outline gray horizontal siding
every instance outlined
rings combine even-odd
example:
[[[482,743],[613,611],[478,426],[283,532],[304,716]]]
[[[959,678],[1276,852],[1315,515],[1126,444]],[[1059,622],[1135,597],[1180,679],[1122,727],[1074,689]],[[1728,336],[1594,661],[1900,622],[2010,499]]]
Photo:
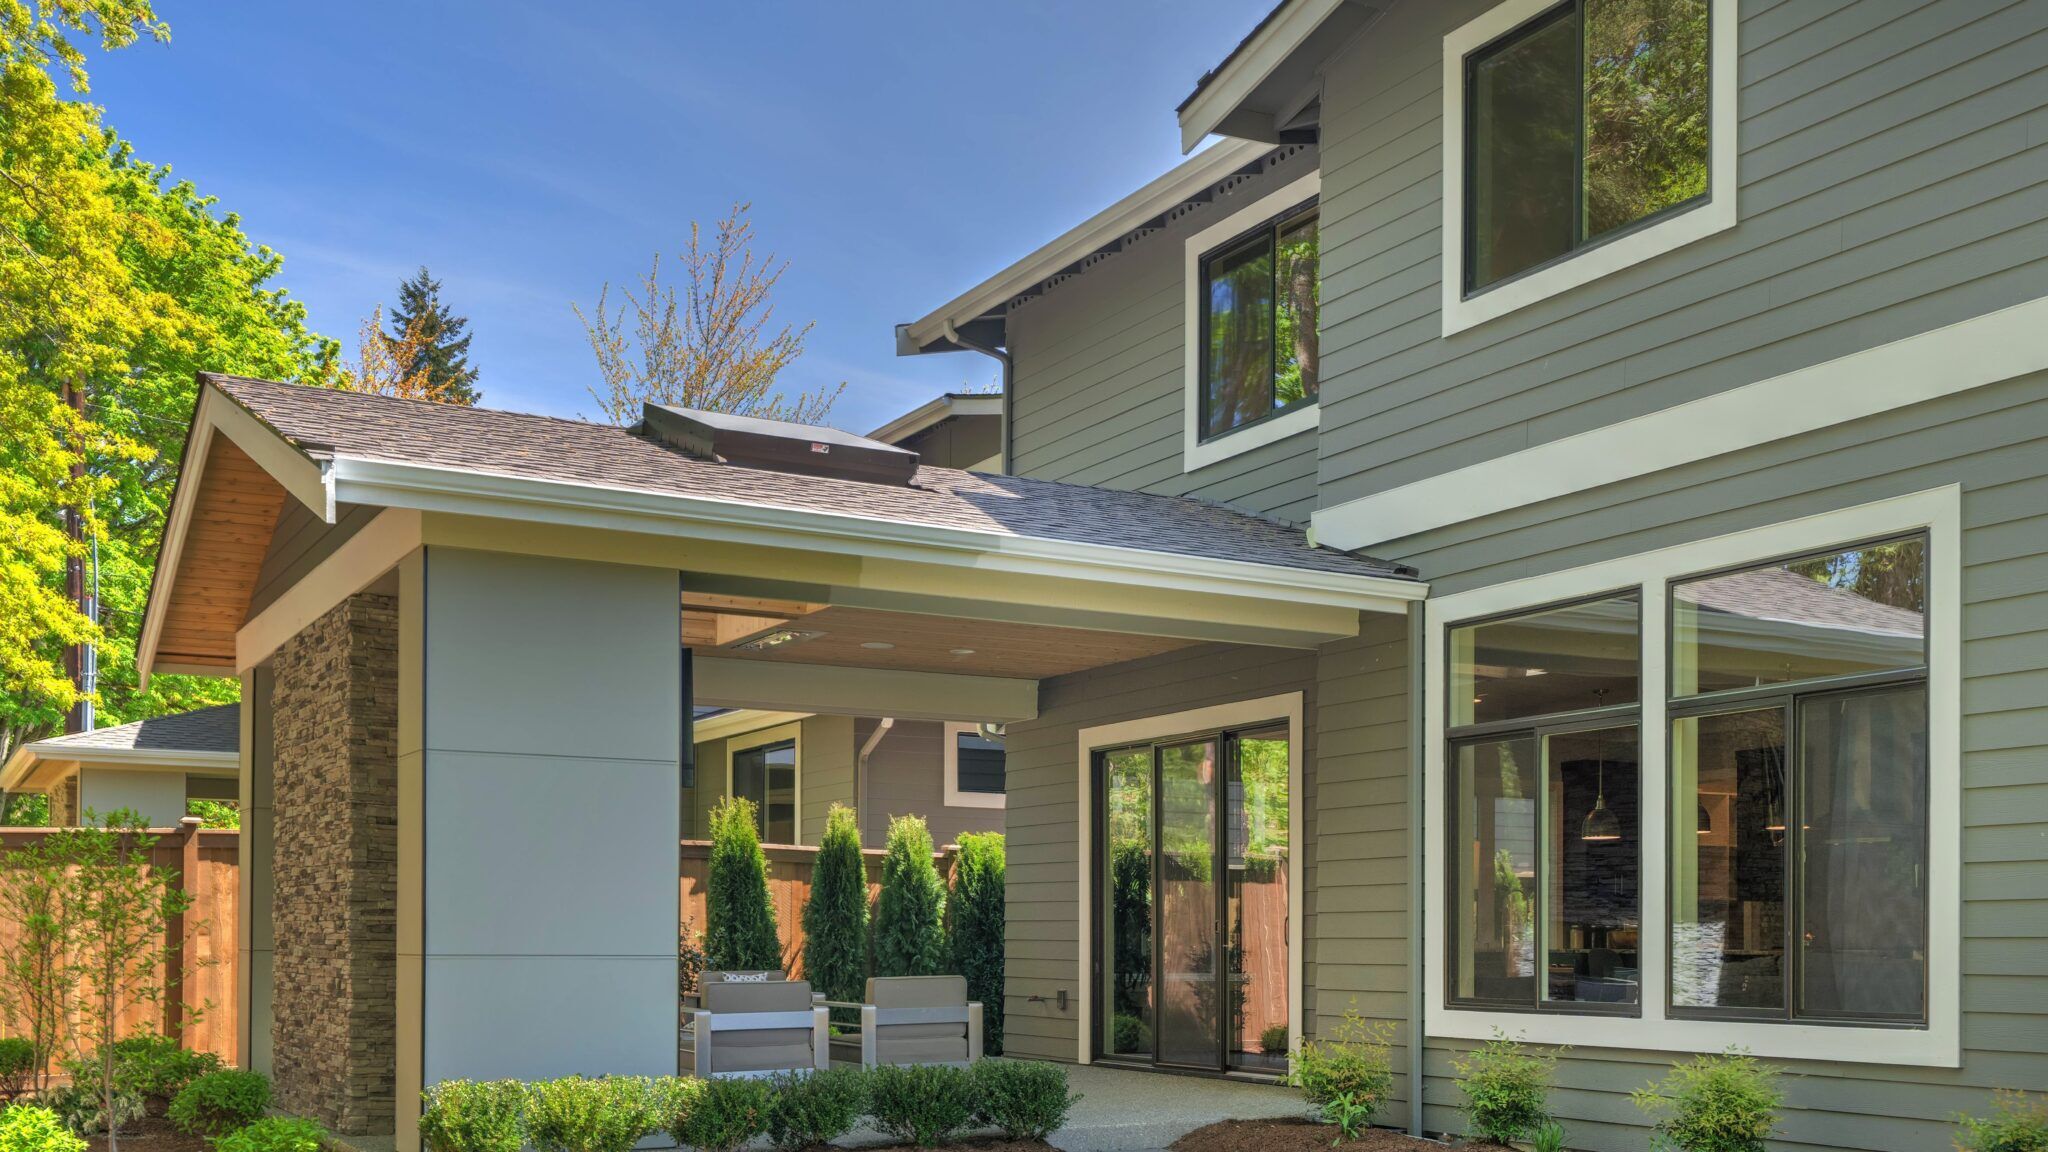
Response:
[[[249,612],[251,617],[268,606],[373,519],[381,509],[371,505],[343,505],[338,508],[336,523],[329,525],[295,499],[285,499],[251,597]]]
[[[1315,436],[1308,432],[1186,474],[1182,468],[1185,300],[1184,241],[1241,205],[1315,169],[1315,150],[1309,147],[1234,189],[1230,195],[1189,213],[1013,312],[1007,335],[1014,358],[1014,473],[1041,478],[1210,499],[1252,511],[1305,522],[1315,501]]]
[[[945,803],[944,754],[944,726],[941,722],[897,720],[870,756],[866,781],[862,784],[860,822],[866,847],[883,847],[890,820],[897,815],[924,816],[936,845],[955,844],[963,833],[1004,831],[1005,809],[968,806],[950,806]],[[855,720],[850,748],[857,752],[873,734],[877,721],[867,718]]]
[[[1468,589],[1950,484],[1963,486],[1963,813],[1962,1068],[1940,1069],[1821,1063],[1793,1063],[1783,1147],[1900,1151],[1946,1147],[1952,1114],[1985,1109],[1992,1088],[2048,1085],[2048,784],[2048,419],[2048,375],[2044,373],[1384,545],[1383,554],[1417,565],[1438,593]],[[1579,1146],[1594,1150],[1640,1148],[1643,1136],[1625,1092],[1659,1077],[1671,1054],[1582,1049],[1569,1053],[1559,1067],[1557,1104]],[[1434,1128],[1458,1128],[1447,1040],[1428,1052],[1427,1122]]]
[[[1395,8],[1325,68],[1323,130],[1323,408],[1319,476],[1324,507],[1951,323],[2037,296],[2048,281],[2048,4],[1987,0],[1865,0],[1847,3],[1742,2],[1738,227],[1446,339],[1440,325],[1442,35],[1490,7],[1490,0],[1449,0]]]

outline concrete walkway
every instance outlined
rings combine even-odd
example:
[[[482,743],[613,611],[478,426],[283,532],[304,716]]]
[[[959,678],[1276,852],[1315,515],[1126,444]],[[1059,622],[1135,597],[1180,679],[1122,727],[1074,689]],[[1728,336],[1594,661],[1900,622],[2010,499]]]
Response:
[[[1070,1114],[1068,1125],[1048,1141],[1063,1152],[1157,1152],[1192,1130],[1226,1119],[1255,1119],[1305,1116],[1307,1111],[1298,1090],[1264,1083],[1129,1070],[1093,1065],[1069,1067],[1070,1089],[1084,1096]]]

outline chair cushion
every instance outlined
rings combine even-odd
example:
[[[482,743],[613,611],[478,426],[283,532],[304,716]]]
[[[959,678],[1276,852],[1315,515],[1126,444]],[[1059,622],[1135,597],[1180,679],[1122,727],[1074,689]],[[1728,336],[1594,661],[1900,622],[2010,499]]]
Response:
[[[924,1038],[908,1038],[902,1035],[908,1028],[922,1026],[900,1026],[880,1030],[876,1039],[877,1061],[883,1064],[907,1064],[953,1062],[963,1062],[969,1059],[964,1035],[946,1039]]]
[[[761,983],[786,980],[786,975],[778,970],[748,970],[744,971],[709,971],[699,974],[699,987],[715,983]]]
[[[814,1057],[808,1042],[799,1044],[732,1045],[729,1041],[729,1034],[720,1034],[715,1044],[711,1073],[715,1075],[724,1073],[808,1069],[815,1067]]]
[[[867,984],[867,1002],[878,1008],[927,1008],[964,1006],[967,1002],[967,986],[964,977],[956,975],[871,978]]]

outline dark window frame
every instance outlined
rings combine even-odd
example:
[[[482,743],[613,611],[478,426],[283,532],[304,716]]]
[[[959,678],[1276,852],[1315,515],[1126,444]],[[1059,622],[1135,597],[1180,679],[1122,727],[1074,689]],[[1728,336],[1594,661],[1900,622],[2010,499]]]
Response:
[[[780,739],[734,748],[729,757],[727,795],[736,795],[739,758],[750,754],[775,752],[786,748],[792,752],[791,772],[792,812],[791,844],[801,843],[802,821],[800,798],[801,752],[796,737],[785,737]],[[764,843],[781,843],[768,840],[768,814],[766,801],[769,788],[767,773],[771,765],[764,759],[762,765],[763,795],[758,799],[751,796],[744,797],[755,804],[757,833]]]
[[[1278,406],[1276,393],[1280,347],[1277,337],[1280,302],[1278,246],[1280,234],[1313,219],[1317,230],[1318,258],[1317,280],[1320,284],[1320,199],[1318,194],[1268,218],[1203,253],[1197,263],[1198,323],[1196,365],[1196,443],[1211,443],[1293,412],[1316,406],[1320,397],[1320,363],[1317,367],[1317,391],[1285,406]],[[1265,414],[1210,433],[1210,349],[1211,311],[1209,305],[1212,263],[1220,259],[1238,254],[1261,242],[1272,255],[1271,266],[1274,338],[1269,354],[1265,385],[1269,408]],[[1318,298],[1317,326],[1320,331],[1320,302]]]
[[[1001,741],[992,741],[980,735],[979,730],[955,730],[950,734],[953,741],[953,785],[955,791],[964,795],[1006,797],[1007,781],[1007,749]],[[993,789],[968,786],[965,755],[967,750],[959,744],[963,737],[978,739],[995,747],[996,754],[1003,762],[997,771],[1003,784]],[[977,752],[985,752],[989,749],[976,749]]]
[[[1458,270],[1460,298],[1468,301],[1562,264],[1574,258],[1709,203],[1713,197],[1713,4],[1708,4],[1708,35],[1707,90],[1708,114],[1707,189],[1698,195],[1665,207],[1592,239],[1585,238],[1585,190],[1584,9],[1587,0],[1565,0],[1468,53],[1461,62],[1461,84],[1463,89],[1462,134],[1463,202],[1459,205],[1463,266]],[[1478,67],[1486,60],[1560,19],[1567,13],[1581,14],[1577,123],[1574,136],[1573,243],[1564,252],[1479,287],[1475,285],[1477,250],[1474,211],[1477,168],[1477,116],[1476,83]]]

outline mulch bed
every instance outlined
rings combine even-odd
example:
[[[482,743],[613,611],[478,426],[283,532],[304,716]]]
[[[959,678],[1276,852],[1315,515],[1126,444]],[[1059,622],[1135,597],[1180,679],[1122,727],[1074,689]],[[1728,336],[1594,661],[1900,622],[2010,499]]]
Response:
[[[1333,1126],[1292,1119],[1270,1119],[1262,1120],[1228,1120],[1206,1126],[1185,1135],[1171,1145],[1171,1152],[1330,1152],[1338,1130]],[[1420,1139],[1387,1129],[1369,1129],[1357,1140],[1341,1144],[1343,1152],[1440,1152],[1451,1146],[1463,1152],[1513,1152],[1499,1145],[1462,1143],[1451,1145]]]
[[[169,1121],[160,1117],[147,1117],[124,1125],[119,1135],[119,1148],[124,1152],[208,1152],[209,1146],[203,1138],[178,1131]],[[105,1152],[107,1145],[105,1134],[87,1137],[88,1152]]]

